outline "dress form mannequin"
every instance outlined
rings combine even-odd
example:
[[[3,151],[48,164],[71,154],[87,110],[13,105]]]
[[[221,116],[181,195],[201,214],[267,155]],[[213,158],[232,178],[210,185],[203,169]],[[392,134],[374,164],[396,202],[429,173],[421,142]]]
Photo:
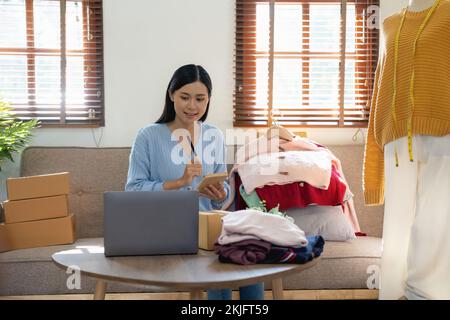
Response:
[[[434,197],[434,192],[444,190],[449,195],[448,175],[450,171],[450,131],[446,129],[442,132],[429,134],[420,128],[416,119],[416,125],[411,126],[412,130],[404,129],[408,124],[401,127],[403,131],[401,138],[395,137],[384,145],[383,155],[384,185],[385,208],[384,212],[383,235],[379,299],[397,299],[404,296],[408,299],[450,299],[450,254],[445,254],[450,243],[450,221],[447,201],[448,197]],[[391,75],[377,83],[392,90],[379,90],[374,109],[381,115],[382,111],[396,113],[396,107],[407,109],[411,119],[420,117],[416,110],[420,90],[426,94],[426,84],[432,80],[432,75],[426,76],[428,70],[444,70],[449,57],[450,47],[445,46],[441,48],[440,39],[447,36],[450,25],[448,13],[450,9],[450,2],[443,0],[409,0],[405,10],[390,17],[384,25],[388,49],[384,51],[381,70],[381,75]],[[437,109],[450,110],[445,101],[427,103],[424,98],[421,109],[426,112],[427,108],[434,108],[434,118],[444,119]],[[379,132],[386,130],[380,116],[374,116],[373,124],[378,123]],[[435,250],[425,244],[436,243],[445,250]],[[444,97],[449,89],[437,91],[435,97]],[[395,88],[403,92],[401,96],[409,99],[397,99],[400,95],[392,94]],[[397,81],[392,82],[392,76],[398,73]],[[431,57],[435,52],[440,56],[435,59]],[[383,92],[387,103],[382,105]],[[396,166],[398,156],[400,165]]]
[[[409,0],[408,11],[419,12],[428,9],[434,4],[435,0]]]

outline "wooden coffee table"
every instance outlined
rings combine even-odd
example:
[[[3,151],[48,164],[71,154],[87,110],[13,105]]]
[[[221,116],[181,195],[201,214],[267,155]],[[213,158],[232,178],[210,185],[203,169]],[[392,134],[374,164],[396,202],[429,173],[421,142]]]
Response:
[[[145,285],[151,285],[189,291],[191,299],[201,299],[203,290],[212,289],[239,287],[265,281],[271,281],[274,299],[283,299],[283,293],[282,278],[289,274],[300,272],[313,266],[317,263],[320,257],[305,264],[273,264],[241,265],[218,262],[218,257],[214,252],[201,250],[195,255],[170,255],[150,256],[104,257],[103,239],[93,239],[74,249],[58,252],[52,255],[53,261],[60,267],[66,270],[71,267],[77,266],[82,274],[96,279],[96,285],[94,299],[101,300],[105,298],[106,285],[108,281]]]

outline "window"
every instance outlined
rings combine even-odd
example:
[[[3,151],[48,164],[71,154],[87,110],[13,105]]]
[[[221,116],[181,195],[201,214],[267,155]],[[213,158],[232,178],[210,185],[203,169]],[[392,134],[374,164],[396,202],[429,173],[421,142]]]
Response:
[[[43,127],[98,127],[104,125],[104,99],[102,5],[102,0],[0,0],[0,94],[13,108],[17,116],[24,120],[35,118],[39,119]]]
[[[374,74],[378,58],[378,31],[376,14],[378,10],[378,1],[364,0],[343,1],[337,0],[323,1],[289,0],[280,1],[268,0],[236,0],[236,32],[234,116],[234,126],[269,126],[275,124],[291,127],[362,127],[367,126]]]

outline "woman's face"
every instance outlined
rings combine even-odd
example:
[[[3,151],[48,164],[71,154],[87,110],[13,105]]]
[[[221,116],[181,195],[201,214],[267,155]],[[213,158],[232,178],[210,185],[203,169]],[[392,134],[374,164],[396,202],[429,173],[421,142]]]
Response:
[[[170,95],[171,100],[174,102],[174,106],[177,119],[186,125],[189,125],[198,120],[203,116],[206,111],[207,105],[209,100],[207,87],[199,81],[197,81],[186,85],[177,90]]]

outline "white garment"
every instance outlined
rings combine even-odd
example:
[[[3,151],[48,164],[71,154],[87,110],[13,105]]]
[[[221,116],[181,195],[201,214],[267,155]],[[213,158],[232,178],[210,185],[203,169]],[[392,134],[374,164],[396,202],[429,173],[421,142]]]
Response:
[[[304,246],[308,244],[304,231],[302,230],[290,220],[275,214],[266,213],[256,210],[248,209],[246,210],[241,210],[229,213],[222,218],[222,232],[218,239],[219,245],[224,245],[250,239],[260,239],[279,246],[287,246],[291,247]]]
[[[450,135],[439,137],[419,135],[414,135],[413,140],[414,161],[410,163],[408,151],[407,136],[385,145],[384,153],[385,167],[385,207],[383,231],[383,250],[381,264],[380,287],[379,295],[380,299],[398,299],[404,295],[409,299],[450,299]],[[395,167],[394,148],[397,144],[399,160],[399,167]]]
[[[255,188],[262,187],[266,185],[281,185],[303,181],[317,188],[328,189],[330,182],[332,166],[331,160],[332,160],[331,154],[325,150],[318,151],[296,151],[280,152],[261,154],[250,159],[246,162],[238,167],[238,172],[247,195],[253,192]]]

